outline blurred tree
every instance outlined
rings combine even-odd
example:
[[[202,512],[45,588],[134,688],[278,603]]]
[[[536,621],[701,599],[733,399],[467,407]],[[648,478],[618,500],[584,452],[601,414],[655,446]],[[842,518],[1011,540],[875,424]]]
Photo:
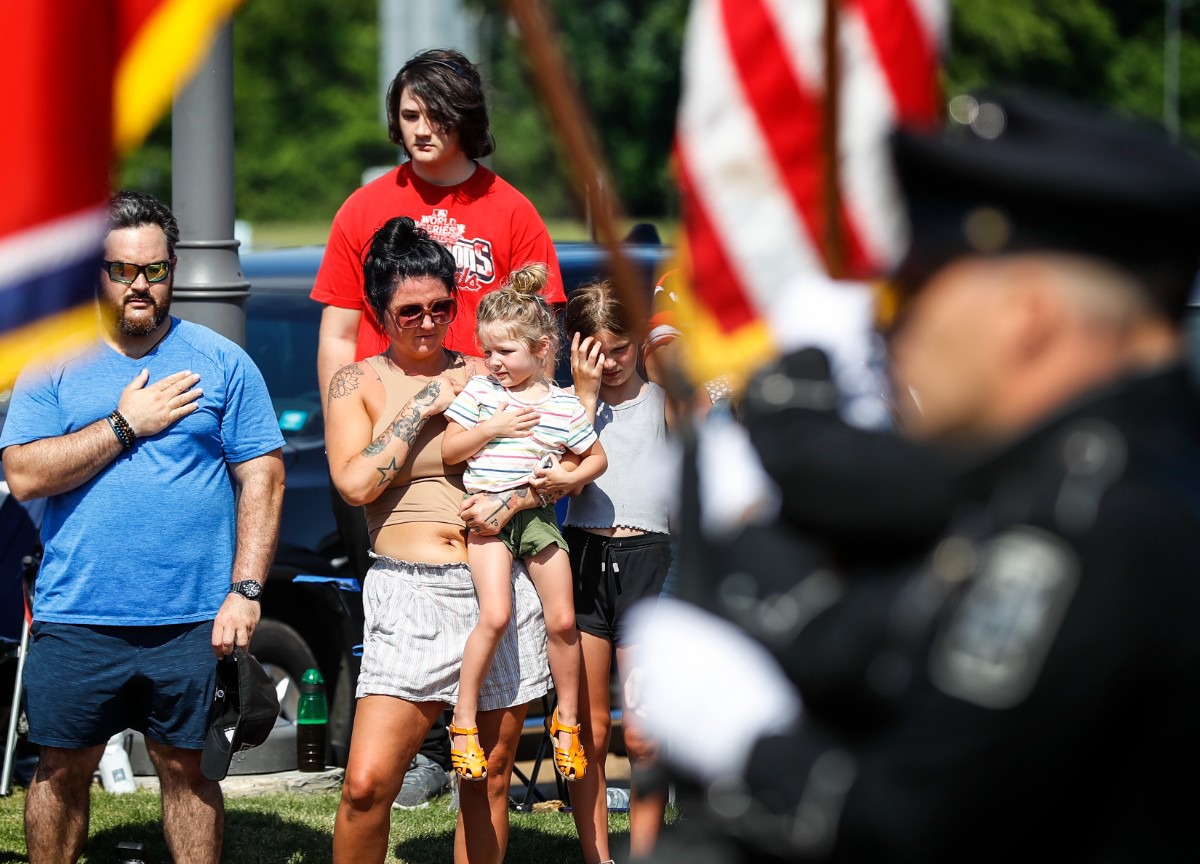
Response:
[[[378,87],[377,0],[341,0],[337,3],[295,3],[288,0],[247,0],[235,23],[236,187],[239,217],[273,221],[329,220],[369,166],[394,163],[397,153],[385,136]],[[952,0],[951,33],[945,73],[949,94],[984,84],[1035,86],[1096,103],[1111,104],[1160,120],[1163,102],[1164,0]],[[678,204],[668,164],[680,83],[680,58],[688,0],[545,0],[556,18],[563,52],[578,82],[627,214],[639,216],[674,215]],[[578,214],[558,151],[530,83],[522,46],[502,0],[468,0],[485,13],[488,29],[479,61],[489,86],[497,150],[492,167],[524,192],[547,218]],[[1200,141],[1200,2],[1183,0],[1179,108],[1185,135]],[[118,182],[170,198],[170,124],[166,120],[121,167]]]
[[[1060,93],[1086,102],[1114,106],[1161,122],[1163,110],[1165,0],[1007,0],[1003,3],[981,3],[970,0],[954,0],[946,75],[949,94],[982,85],[1030,87]],[[1200,142],[1200,9],[1189,0],[1183,0],[1180,58],[1180,112],[1183,135]]]
[[[284,221],[328,220],[360,181],[365,167],[396,162],[397,150],[387,140],[377,79],[378,53],[377,0],[341,0],[337,3],[294,3],[289,0],[249,0],[236,15],[234,31],[235,129],[235,183],[239,219]],[[120,182],[170,199],[170,118],[157,128],[140,151],[131,155],[120,168]]]
[[[395,164],[398,150],[387,141],[377,77],[379,49],[376,0],[340,0],[336,3],[295,3],[290,0],[250,0],[239,15],[235,32],[235,128],[238,148],[237,191],[239,213],[248,219],[331,218],[346,196],[361,183],[363,169],[376,164]]]
[[[561,50],[576,79],[622,203],[628,215],[646,216],[669,215],[677,211],[677,194],[668,168],[680,85],[680,60],[688,0],[594,0],[584,7],[570,0],[545,0],[557,24]],[[560,216],[576,212],[557,147],[533,90],[519,34],[510,23],[504,0],[471,0],[488,18],[492,38],[484,72],[491,85],[493,131],[498,143],[494,167],[532,199],[544,215]]]

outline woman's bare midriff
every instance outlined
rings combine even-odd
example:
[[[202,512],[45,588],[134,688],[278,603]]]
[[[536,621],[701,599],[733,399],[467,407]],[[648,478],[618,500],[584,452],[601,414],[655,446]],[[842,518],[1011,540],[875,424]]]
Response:
[[[411,522],[386,526],[380,530],[373,547],[377,554],[404,561],[437,565],[467,562],[466,547],[466,533],[463,527],[447,523],[433,522]]]
[[[639,536],[649,533],[643,530],[621,526],[613,527],[582,527],[580,530],[601,536],[618,538]]]

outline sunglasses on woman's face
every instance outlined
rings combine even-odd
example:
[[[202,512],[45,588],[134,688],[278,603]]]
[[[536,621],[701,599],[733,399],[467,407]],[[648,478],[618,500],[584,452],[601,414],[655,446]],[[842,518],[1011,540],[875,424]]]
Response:
[[[457,311],[457,304],[455,298],[446,298],[435,301],[427,306],[416,304],[406,304],[394,310],[393,317],[396,324],[399,328],[406,329],[421,327],[427,315],[434,325],[446,325],[455,319]]]

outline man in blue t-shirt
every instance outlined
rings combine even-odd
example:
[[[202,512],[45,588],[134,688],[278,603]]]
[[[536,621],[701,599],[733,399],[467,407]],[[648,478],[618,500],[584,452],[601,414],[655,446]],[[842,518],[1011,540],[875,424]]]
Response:
[[[26,837],[30,864],[78,860],[87,837],[88,789],[108,737],[129,727],[140,730],[162,783],[164,834],[176,862],[219,862],[223,835],[223,803],[218,783],[203,778],[200,765],[215,677],[213,658],[247,646],[260,616],[259,597],[275,550],[283,491],[282,438],[262,376],[242,349],[210,330],[169,316],[178,225],[166,206],[142,192],[119,192],[112,198],[97,297],[101,337],[97,343],[24,372],[16,384],[0,442],[6,479],[17,499],[47,498],[41,533],[45,550],[35,589],[30,651],[24,675],[30,740],[40,745],[40,758],[26,801]]]

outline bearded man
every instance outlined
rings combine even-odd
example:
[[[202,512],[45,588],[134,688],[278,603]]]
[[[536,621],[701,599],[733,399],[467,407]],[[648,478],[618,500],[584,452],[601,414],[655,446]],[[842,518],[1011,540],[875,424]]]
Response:
[[[141,731],[162,785],[164,834],[176,862],[219,862],[223,836],[223,803],[219,785],[201,775],[201,761],[218,657],[247,646],[260,615],[259,596],[274,553],[283,494],[282,438],[263,378],[243,349],[209,329],[169,316],[179,228],[171,210],[149,195],[124,190],[112,198],[97,296],[101,338],[91,345],[26,368],[17,382],[0,442],[7,483],[17,499],[47,498],[42,534],[44,556],[36,583],[25,689],[30,740],[40,746],[39,763],[25,802],[29,862],[76,861],[86,845],[91,780],[109,737],[130,727]]]

